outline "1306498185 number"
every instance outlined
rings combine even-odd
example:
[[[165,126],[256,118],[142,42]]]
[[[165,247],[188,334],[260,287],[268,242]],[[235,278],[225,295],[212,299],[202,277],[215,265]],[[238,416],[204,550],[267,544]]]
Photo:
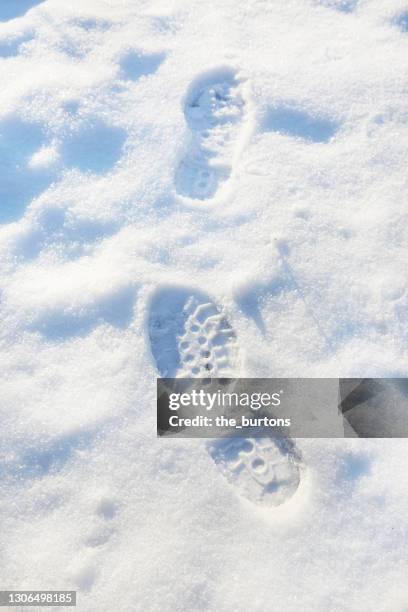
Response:
[[[0,606],[72,606],[76,606],[76,591],[0,591]]]

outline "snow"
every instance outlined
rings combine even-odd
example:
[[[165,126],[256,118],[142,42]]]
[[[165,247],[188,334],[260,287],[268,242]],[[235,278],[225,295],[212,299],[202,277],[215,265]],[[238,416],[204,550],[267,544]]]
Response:
[[[155,439],[155,380],[158,373],[149,342],[150,309],[158,290],[203,293],[225,311],[241,351],[240,375],[259,377],[407,376],[407,158],[408,148],[407,73],[408,61],[407,6],[405,0],[223,0],[219,3],[196,0],[18,0],[2,0],[0,8],[0,193],[1,424],[1,589],[78,589],[78,611],[322,611],[327,610],[401,612],[407,609],[406,568],[408,482],[405,440],[296,440],[304,466],[298,491],[279,507],[262,507],[241,496],[219,470],[203,440]],[[204,96],[198,123],[189,116],[194,95],[218,79],[224,88]],[[206,163],[212,183],[198,193],[196,171]],[[204,145],[205,122],[210,129],[210,141]],[[222,102],[212,116],[214,98]]]

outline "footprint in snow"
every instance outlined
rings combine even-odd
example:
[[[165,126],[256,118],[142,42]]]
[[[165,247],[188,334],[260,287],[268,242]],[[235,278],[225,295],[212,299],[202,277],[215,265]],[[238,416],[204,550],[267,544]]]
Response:
[[[114,532],[114,527],[110,524],[116,515],[117,511],[117,505],[115,501],[109,498],[103,498],[99,503],[96,510],[96,514],[97,524],[86,540],[85,545],[91,548],[99,548],[108,542]]]
[[[95,510],[95,514],[93,520],[94,525],[92,530],[84,542],[85,550],[81,555],[81,559],[70,568],[70,578],[79,590],[83,592],[88,593],[92,591],[99,576],[96,560],[99,554],[102,558],[106,553],[106,547],[116,530],[115,525],[115,518],[118,511],[118,506],[115,500],[108,497],[103,497],[99,502]]]
[[[151,350],[161,377],[203,378],[210,376],[216,378],[233,377],[239,375],[239,350],[235,332],[223,313],[206,294],[192,290],[177,288],[166,288],[158,291],[151,300],[148,326]],[[209,443],[206,448],[228,482],[235,487],[236,492],[254,503],[269,506],[277,506],[288,500],[296,491],[300,482],[301,459],[292,440],[267,438],[224,439]]]
[[[247,116],[247,104],[244,92],[244,83],[238,79],[232,70],[222,70],[201,79],[190,90],[184,108],[185,119],[190,129],[190,141],[187,153],[177,169],[175,180],[177,193],[181,196],[191,199],[204,201],[215,197],[230,177],[242,145],[243,129]]]

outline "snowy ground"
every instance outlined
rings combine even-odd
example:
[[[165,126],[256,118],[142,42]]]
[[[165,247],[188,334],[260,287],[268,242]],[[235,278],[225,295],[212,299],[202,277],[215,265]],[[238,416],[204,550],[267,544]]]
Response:
[[[183,291],[204,292],[227,316],[240,353],[241,376],[407,376],[407,305],[408,3],[404,0],[22,0],[0,0],[0,116],[1,474],[0,589],[77,589],[80,612],[291,611],[408,611],[406,575],[408,481],[405,440],[297,440],[302,459],[301,484],[288,501],[273,509],[249,501],[221,473],[203,441],[155,439],[155,381],[158,371],[150,345],[151,296],[166,287],[176,301]],[[209,92],[213,83],[222,83],[222,92]]]

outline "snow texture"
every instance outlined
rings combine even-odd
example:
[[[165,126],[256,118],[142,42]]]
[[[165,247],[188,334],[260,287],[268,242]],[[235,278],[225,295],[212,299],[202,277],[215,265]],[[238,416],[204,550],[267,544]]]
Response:
[[[405,612],[408,608],[406,577],[408,479],[405,440],[296,440],[285,445],[268,441],[234,447],[211,445],[205,440],[155,439],[155,378],[162,371],[186,364],[181,342],[193,343],[195,368],[221,363],[212,339],[225,332],[224,359],[247,377],[407,377],[408,297],[407,287],[408,7],[405,0],[80,0],[1,0],[0,5],[0,247],[1,371],[0,398],[0,586],[4,589],[77,589],[79,612],[286,611]],[[196,361],[201,336],[191,326],[206,304],[215,320],[205,326],[205,353]],[[164,346],[157,333],[165,304],[188,309],[163,331]],[[164,347],[171,349],[163,367],[159,357]]]

